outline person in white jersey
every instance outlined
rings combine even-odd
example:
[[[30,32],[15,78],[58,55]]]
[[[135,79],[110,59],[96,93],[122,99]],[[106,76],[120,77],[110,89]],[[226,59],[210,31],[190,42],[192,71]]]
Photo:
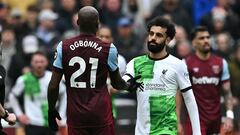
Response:
[[[54,133],[48,126],[48,109],[47,94],[47,90],[51,77],[52,73],[46,69],[47,65],[48,65],[48,61],[44,53],[40,52],[35,52],[32,57],[31,62],[31,72],[26,73],[21,76],[17,79],[16,83],[13,87],[11,92],[9,96],[9,100],[14,112],[17,116],[20,123],[24,125],[25,129],[26,135],[55,135],[55,131]],[[66,88],[63,82],[58,86],[60,87],[61,99],[59,105],[59,111],[61,115],[66,117]],[[24,99],[23,104],[23,109],[21,108],[20,103],[17,97],[23,94]],[[64,125],[66,123],[63,118],[60,123]]]
[[[177,135],[177,128],[176,105],[175,98],[177,90],[180,90],[182,94],[189,113],[192,125],[193,135],[201,135],[200,129],[198,108],[192,91],[188,73],[186,65],[182,61],[175,57],[167,53],[166,49],[166,45],[172,40],[176,33],[174,25],[169,21],[159,16],[149,22],[147,27],[148,29],[147,46],[149,53],[145,55],[139,56],[132,59],[127,65],[126,73],[122,78],[127,81],[131,78],[138,76],[141,76],[140,81],[143,85],[143,89],[138,89],[136,93],[137,95],[137,117],[135,131],[135,135]]]

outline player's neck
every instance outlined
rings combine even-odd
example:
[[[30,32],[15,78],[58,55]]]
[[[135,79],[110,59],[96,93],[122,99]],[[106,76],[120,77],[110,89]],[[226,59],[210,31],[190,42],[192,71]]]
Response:
[[[149,55],[151,58],[155,59],[159,59],[164,58],[167,54],[168,53],[164,50],[158,53],[154,53],[150,52]]]
[[[82,32],[84,31],[80,32],[80,34],[85,35],[97,35],[95,33],[89,32]]]
[[[196,54],[198,58],[202,60],[206,60],[209,59],[209,58],[211,54],[210,52],[206,53],[201,53],[203,52],[196,51]]]

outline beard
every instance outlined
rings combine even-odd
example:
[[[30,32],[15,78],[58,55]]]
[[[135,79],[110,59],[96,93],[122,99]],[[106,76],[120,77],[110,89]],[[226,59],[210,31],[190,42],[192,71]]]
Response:
[[[205,49],[202,50],[202,53],[206,54],[212,52],[212,47]]]
[[[153,53],[157,53],[161,52],[164,48],[165,46],[165,42],[163,42],[159,44],[157,43],[152,41],[148,41],[147,46],[149,51]]]

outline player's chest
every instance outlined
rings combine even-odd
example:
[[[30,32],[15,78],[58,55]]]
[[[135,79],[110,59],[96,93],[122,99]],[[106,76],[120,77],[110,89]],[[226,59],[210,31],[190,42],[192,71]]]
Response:
[[[211,76],[215,77],[220,76],[220,73],[221,75],[223,68],[222,70],[222,65],[218,63],[211,62],[207,63],[200,63],[202,62],[198,63],[196,63],[198,62],[194,63],[190,65],[188,65],[188,69],[191,76],[199,77],[204,76]]]
[[[174,79],[176,76],[176,72],[172,66],[171,68],[171,66],[158,63],[155,63],[155,64],[151,66],[147,65],[140,65],[137,69],[137,74],[141,75],[144,79],[145,80],[151,80],[153,82],[159,82],[159,83],[161,82],[174,80]]]

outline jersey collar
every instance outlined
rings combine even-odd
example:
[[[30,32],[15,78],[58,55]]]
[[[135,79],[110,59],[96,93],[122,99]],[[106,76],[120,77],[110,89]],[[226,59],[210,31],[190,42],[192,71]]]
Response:
[[[148,55],[148,58],[155,61],[160,60],[162,60],[168,57],[169,55],[169,53],[167,53],[164,57],[160,58],[153,58]]]

